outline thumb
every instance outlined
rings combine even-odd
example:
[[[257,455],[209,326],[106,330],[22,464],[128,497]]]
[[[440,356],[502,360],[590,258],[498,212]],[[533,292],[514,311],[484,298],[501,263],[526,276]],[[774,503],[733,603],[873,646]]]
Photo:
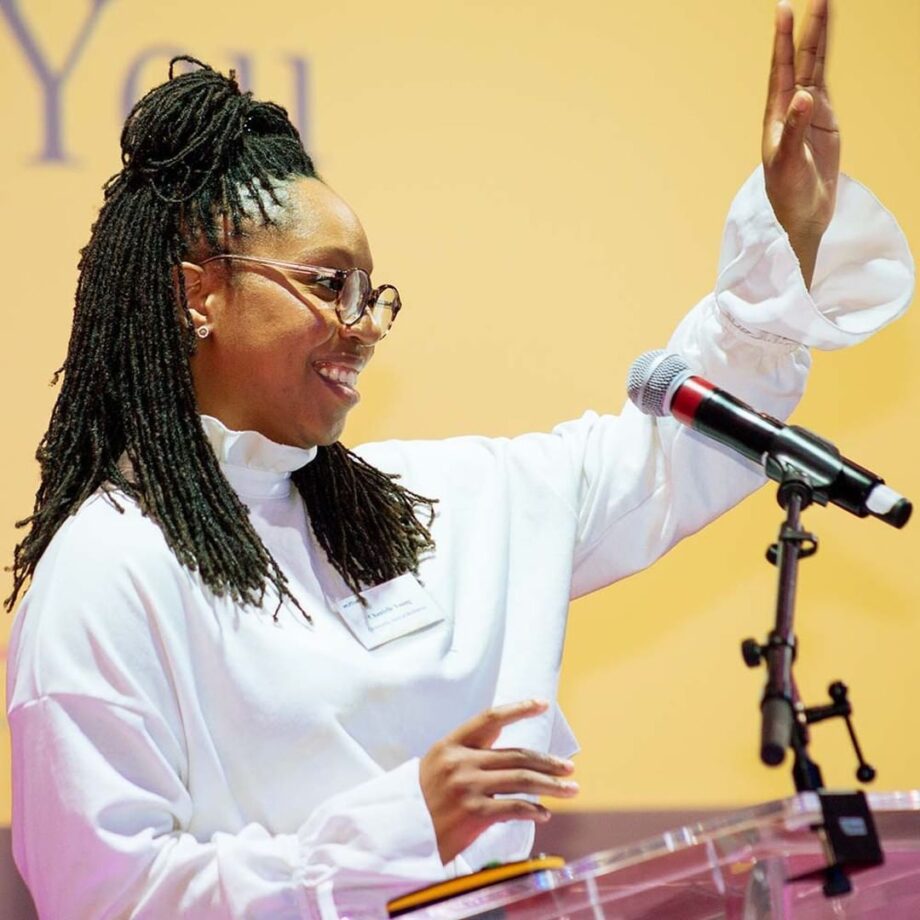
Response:
[[[806,132],[811,123],[814,110],[814,100],[811,94],[805,90],[799,90],[795,94],[788,108],[779,145],[780,159],[787,160],[797,157],[802,149]]]

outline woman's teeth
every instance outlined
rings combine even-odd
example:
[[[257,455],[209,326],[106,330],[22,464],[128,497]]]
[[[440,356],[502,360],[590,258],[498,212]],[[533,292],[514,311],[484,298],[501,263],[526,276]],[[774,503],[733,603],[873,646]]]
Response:
[[[316,368],[318,373],[325,378],[337,383],[343,384],[349,387],[354,388],[357,382],[358,372],[347,368],[336,366],[327,366],[323,365]]]

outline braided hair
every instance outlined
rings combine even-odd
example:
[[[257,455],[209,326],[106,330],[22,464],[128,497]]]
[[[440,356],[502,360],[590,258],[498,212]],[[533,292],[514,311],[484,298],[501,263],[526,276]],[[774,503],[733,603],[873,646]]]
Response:
[[[64,379],[47,430],[36,450],[42,476],[32,515],[16,525],[30,530],[14,551],[12,592],[5,602],[9,611],[61,523],[100,487],[120,511],[115,492],[129,497],[158,524],[179,563],[196,572],[214,593],[246,604],[262,604],[268,586],[300,608],[288,589],[285,576],[252,527],[246,509],[221,472],[199,419],[189,362],[196,341],[187,306],[181,262],[193,249],[219,251],[220,237],[242,238],[247,220],[272,225],[281,206],[278,185],[294,177],[315,177],[314,167],[284,109],[241,92],[234,75],[224,76],[196,59],[183,56],[170,61],[169,80],[149,92],[131,109],[121,135],[123,169],[104,185],[104,202],[80,261],[73,326],[66,359],[52,380]],[[407,572],[418,573],[420,554],[434,547],[430,532],[434,503],[405,488],[337,443],[319,448],[314,460],[291,477],[304,500],[313,532],[335,569],[353,592]],[[197,67],[190,72],[175,73],[179,60]],[[416,516],[419,508],[428,511],[427,527]],[[130,474],[120,459],[130,460]]]

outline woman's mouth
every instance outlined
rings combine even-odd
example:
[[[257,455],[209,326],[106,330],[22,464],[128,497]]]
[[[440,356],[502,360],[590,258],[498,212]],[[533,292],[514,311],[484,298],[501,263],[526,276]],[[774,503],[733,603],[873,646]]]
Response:
[[[322,363],[316,363],[313,368],[329,387],[341,397],[355,403],[360,399],[360,395],[356,388],[359,370],[341,365]]]

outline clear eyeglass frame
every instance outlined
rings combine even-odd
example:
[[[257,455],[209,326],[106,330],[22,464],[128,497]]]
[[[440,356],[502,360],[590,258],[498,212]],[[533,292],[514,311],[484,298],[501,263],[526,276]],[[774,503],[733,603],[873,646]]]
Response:
[[[372,288],[369,274],[362,268],[338,269],[277,260],[258,256],[227,254],[219,254],[201,261],[201,265],[220,260],[241,262],[267,266],[277,269],[290,281],[317,290],[317,297],[328,302],[334,297],[335,312],[340,323],[347,328],[357,325],[365,315],[369,315],[374,329],[378,334],[378,340],[385,338],[391,328],[401,308],[400,294],[394,285],[386,284]]]

